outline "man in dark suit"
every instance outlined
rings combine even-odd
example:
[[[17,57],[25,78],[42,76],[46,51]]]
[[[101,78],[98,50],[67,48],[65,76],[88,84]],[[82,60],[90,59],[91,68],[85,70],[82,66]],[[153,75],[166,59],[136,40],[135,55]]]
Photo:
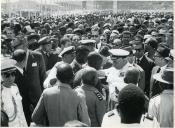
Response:
[[[61,61],[61,58],[58,57],[58,54],[52,52],[52,48],[51,50],[52,46],[51,41],[52,41],[50,37],[48,36],[41,38],[38,42],[40,46],[40,48],[35,51],[40,52],[43,56],[46,68],[46,71],[50,70],[58,61]]]
[[[139,40],[135,40],[133,44],[132,43],[134,50],[135,60],[136,64],[138,64],[145,72],[145,87],[144,92],[149,98],[150,84],[150,80],[152,68],[155,66],[155,63],[149,58],[145,55],[144,54],[144,46],[143,42],[142,44],[143,40],[139,35],[137,38],[134,38]]]
[[[31,119],[31,115],[38,101],[43,90],[43,83],[46,76],[46,71],[45,67],[44,60],[41,54],[33,51],[28,50],[27,46],[27,41],[25,37],[21,36],[17,36],[17,37],[12,44],[13,48],[17,50],[14,54],[13,58],[16,60],[17,60],[17,62],[16,66],[18,70],[18,74],[16,76],[15,83],[17,83],[18,87],[23,99],[22,98],[23,107],[26,118],[28,125],[30,125]],[[22,55],[24,57],[21,57],[21,53]]]

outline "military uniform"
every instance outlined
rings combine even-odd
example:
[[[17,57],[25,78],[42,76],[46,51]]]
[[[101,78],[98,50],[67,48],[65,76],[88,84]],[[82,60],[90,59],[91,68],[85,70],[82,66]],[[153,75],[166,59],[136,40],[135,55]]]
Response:
[[[94,127],[92,126],[96,127],[100,127],[102,122],[103,117],[106,111],[106,107],[105,100],[102,95],[95,87],[88,85],[82,85],[80,88],[80,86],[75,89],[75,90],[80,96],[85,98],[88,109],[88,113],[91,120],[91,126]]]
[[[111,111],[110,111],[104,115],[104,117],[102,123],[102,127],[126,127],[124,128],[129,127],[137,127],[141,128],[139,127],[152,128],[158,128],[159,126],[159,125],[155,117],[153,117],[147,114],[143,115],[142,116],[140,123],[139,125],[139,123],[127,124],[123,124],[121,123],[121,119],[116,109],[115,109]]]

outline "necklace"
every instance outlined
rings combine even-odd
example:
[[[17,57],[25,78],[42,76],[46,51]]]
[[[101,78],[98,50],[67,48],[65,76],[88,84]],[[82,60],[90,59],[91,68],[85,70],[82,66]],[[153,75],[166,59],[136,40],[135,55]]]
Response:
[[[14,97],[12,95],[12,100],[14,108],[14,114],[13,112],[12,116],[9,117],[9,122],[12,122],[14,119],[15,121],[15,119],[17,115],[17,107]]]

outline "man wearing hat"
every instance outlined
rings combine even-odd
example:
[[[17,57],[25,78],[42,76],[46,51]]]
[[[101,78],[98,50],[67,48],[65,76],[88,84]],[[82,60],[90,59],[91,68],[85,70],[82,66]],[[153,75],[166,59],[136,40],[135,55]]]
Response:
[[[170,60],[167,60],[170,52],[170,49],[165,45],[167,44],[160,43],[158,46],[158,47],[155,53],[154,58],[156,66],[154,66],[151,73],[150,84],[150,98],[151,98],[156,95],[161,93],[163,91],[161,87],[159,86],[159,82],[154,79],[153,80],[153,75],[157,73],[161,72],[161,70],[162,70],[168,66],[168,61]]]
[[[43,90],[43,83],[45,79],[46,75],[46,72],[44,60],[41,54],[30,50],[28,48],[28,44],[27,39],[22,35],[18,35],[12,43],[12,46],[15,50],[20,49],[24,50],[26,54],[26,55],[24,58],[22,65],[18,66],[19,71],[20,70],[23,77],[19,76],[18,80],[20,80],[18,81],[17,80],[16,78],[15,83],[22,80],[24,81],[23,83],[24,91],[25,91],[28,98],[27,103],[26,101],[23,105],[23,107],[25,103],[24,111],[28,125],[30,125],[31,119],[31,114],[36,105]]]
[[[174,69],[170,67],[168,67],[162,70],[162,71],[158,73],[153,75],[153,78],[161,83],[158,84],[160,85],[163,90],[164,91],[160,94],[154,97],[150,100],[149,105],[148,113],[152,115],[153,116],[155,116],[160,124],[160,127],[173,127],[174,118],[173,117],[173,110],[174,106],[173,101],[174,97],[173,88],[174,82],[173,84],[174,71],[173,71]]]
[[[57,71],[56,67],[61,64],[64,63],[66,63],[71,64],[71,63],[75,57],[75,48],[74,46],[70,46],[66,48],[64,48],[64,49],[59,55],[62,59],[62,61],[56,63],[53,67],[49,72],[48,77],[45,79],[44,84],[44,88],[47,88],[53,86],[57,80],[56,77],[56,71]],[[52,82],[53,80],[53,84]]]
[[[9,127],[27,127],[27,125],[26,118],[25,118],[22,104],[22,100],[18,87],[14,82],[15,82],[16,69],[15,67],[16,61],[12,59],[6,58],[4,58],[1,62],[1,98],[1,110],[4,110],[7,115],[9,119],[9,123],[8,121]]]
[[[28,48],[32,50],[36,50],[39,46],[38,41],[40,38],[40,36],[38,34],[32,33],[31,34],[27,36],[28,46]]]
[[[147,38],[149,39],[146,39],[145,43],[144,41],[145,47],[145,52],[149,53],[148,54],[147,57],[148,57],[153,60],[154,60],[154,55],[157,49],[158,45],[158,43],[156,39],[152,38]]]
[[[80,41],[81,45],[85,46],[90,52],[95,51],[96,41],[91,39],[89,40],[85,39],[87,40],[82,40]]]
[[[35,50],[40,53],[41,53],[44,59],[45,64],[46,68],[46,71],[50,70],[56,63],[57,62],[61,59],[58,58],[58,54],[54,54],[52,51],[51,37],[47,36],[42,38],[38,41],[38,42],[40,46],[40,48]]]
[[[120,91],[122,87],[122,84],[118,84],[120,83],[124,83],[124,80],[123,80],[125,72],[126,72],[127,68],[131,66],[128,62],[127,57],[129,54],[129,52],[125,50],[119,49],[113,49],[109,50],[109,51],[111,55],[111,59],[113,62],[113,66],[110,68],[104,70],[107,76],[107,81],[109,84],[109,93],[110,101],[111,101],[109,105],[111,107],[107,109],[111,110],[114,109],[115,104],[117,101],[116,95],[115,91],[116,89]]]

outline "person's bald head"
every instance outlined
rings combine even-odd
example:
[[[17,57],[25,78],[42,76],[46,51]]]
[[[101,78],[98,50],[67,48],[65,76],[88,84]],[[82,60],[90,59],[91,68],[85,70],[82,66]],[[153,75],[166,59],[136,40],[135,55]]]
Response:
[[[134,67],[130,67],[130,69],[129,67],[125,74],[124,78],[124,82],[129,84],[130,83],[135,84],[136,85],[139,81],[140,77],[140,73],[138,69]]]
[[[82,76],[82,80],[83,84],[91,85],[92,86],[96,86],[96,85],[98,81],[98,77],[96,69],[90,67],[86,67],[88,68],[85,68]]]

